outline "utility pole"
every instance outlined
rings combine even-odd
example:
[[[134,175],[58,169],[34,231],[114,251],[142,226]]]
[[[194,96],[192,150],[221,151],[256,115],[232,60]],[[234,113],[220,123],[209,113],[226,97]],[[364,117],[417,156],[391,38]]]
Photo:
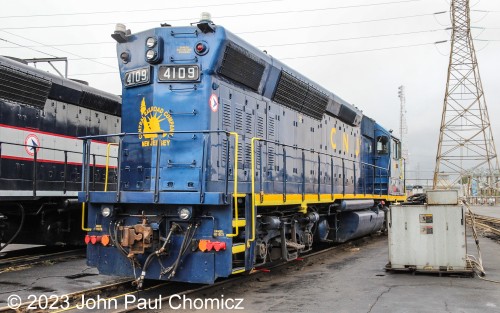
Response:
[[[486,172],[487,187],[491,192],[495,186],[498,169],[498,161],[485,99],[470,29],[470,11],[469,0],[452,0],[450,9],[452,24],[451,45],[446,90],[443,107],[441,124],[433,183],[433,189],[441,189],[460,188],[474,172],[481,169]]]
[[[401,143],[401,154],[403,158],[405,161],[405,165],[408,166],[409,162],[408,157],[409,159],[407,144],[406,136],[408,131],[407,127],[406,118],[406,105],[404,87],[402,85],[398,87],[398,96],[400,100],[400,132],[399,132]]]

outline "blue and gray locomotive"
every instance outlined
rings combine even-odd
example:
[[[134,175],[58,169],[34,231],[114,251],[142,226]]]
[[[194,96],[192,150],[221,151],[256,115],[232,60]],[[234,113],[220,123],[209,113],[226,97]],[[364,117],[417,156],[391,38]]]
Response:
[[[383,227],[385,204],[404,200],[403,163],[399,153],[399,141],[373,120],[365,116],[356,108],[282,63],[207,19],[189,27],[172,27],[168,25],[134,34],[119,23],[113,36],[117,42],[117,54],[123,87],[122,108],[122,133],[116,135],[119,139],[117,191],[109,192],[91,191],[86,178],[80,199],[88,207],[88,265],[97,267],[102,274],[134,276],[140,286],[145,278],[210,284],[220,277],[251,270],[269,262],[294,259],[311,250],[315,242],[342,242],[378,231]],[[87,154],[92,146],[89,136],[85,149]]]
[[[120,130],[121,99],[117,96],[90,87],[84,84],[56,76],[29,66],[18,59],[0,57],[0,243],[0,249],[10,242],[53,245],[58,244],[83,244],[81,239],[84,234],[81,230],[82,218],[77,198],[81,185],[82,155],[82,141],[77,137],[112,133]],[[96,142],[91,153],[92,161],[90,168],[92,172],[91,187],[96,190],[104,190],[105,165],[108,142]],[[116,157],[108,162],[110,172],[116,167]]]

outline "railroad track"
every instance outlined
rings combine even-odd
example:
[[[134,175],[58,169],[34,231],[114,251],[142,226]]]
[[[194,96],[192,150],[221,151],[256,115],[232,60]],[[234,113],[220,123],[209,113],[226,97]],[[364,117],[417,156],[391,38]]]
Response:
[[[247,274],[243,274],[218,281],[212,285],[199,285],[184,283],[157,281],[147,281],[143,290],[138,291],[133,285],[133,280],[125,279],[109,284],[61,296],[50,301],[51,308],[38,307],[29,302],[23,303],[17,308],[16,312],[26,312],[30,311],[55,313],[60,312],[82,312],[99,310],[116,313],[135,312],[142,312],[146,309],[155,309],[173,307],[180,307],[182,297],[209,291],[227,290],[232,285],[238,285],[250,280],[256,280],[271,271],[293,271],[302,266],[313,264],[337,251],[368,242],[387,238],[381,235],[375,235],[307,254],[298,259],[288,262],[275,264],[257,269]],[[1,307],[0,312],[11,312],[12,310],[6,307]],[[83,298],[86,302],[82,303]]]
[[[37,312],[43,312],[48,311],[53,312],[65,310],[64,308],[69,309],[73,307],[76,309],[79,302],[85,294],[90,297],[99,295],[99,297],[111,297],[112,294],[118,293],[118,294],[130,288],[133,280],[127,279],[123,279],[110,284],[107,284],[93,288],[61,296],[57,299],[53,298],[48,299],[44,303],[40,303],[40,300],[36,303],[29,301],[19,304],[15,310],[15,312],[27,312],[35,310]],[[13,308],[7,307],[0,307],[0,312],[13,312]],[[47,306],[52,308],[42,308]],[[42,297],[38,298],[42,299]]]
[[[474,214],[475,223],[476,227],[480,228],[495,235],[500,236],[500,218],[496,218],[482,215]],[[467,217],[470,219],[470,216]]]
[[[27,266],[31,266],[48,262],[55,262],[55,263],[77,258],[85,258],[85,248],[57,249],[42,247],[37,247],[28,249],[10,252],[5,253],[0,259],[0,273],[8,271],[13,271],[21,269]]]

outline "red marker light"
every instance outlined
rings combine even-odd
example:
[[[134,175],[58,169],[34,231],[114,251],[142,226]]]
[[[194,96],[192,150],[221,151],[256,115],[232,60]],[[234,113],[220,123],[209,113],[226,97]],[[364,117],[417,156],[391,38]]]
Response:
[[[90,236],[90,240],[93,245],[94,245],[99,242],[101,241],[101,236]]]
[[[197,43],[196,44],[194,48],[197,55],[202,55],[206,54],[208,50],[208,46],[203,42],[199,42]]]
[[[198,246],[199,250],[203,252],[215,250],[217,252],[222,250],[226,250],[226,243],[224,242],[215,241],[213,242],[209,240],[200,240]]]
[[[214,242],[213,245],[214,248],[217,252],[221,250],[226,250],[226,243],[224,242]]]
[[[214,243],[210,241],[207,241],[206,245],[207,251],[211,251],[213,247]]]
[[[89,244],[89,243],[91,239],[89,235],[86,235],[84,240],[85,244]]]

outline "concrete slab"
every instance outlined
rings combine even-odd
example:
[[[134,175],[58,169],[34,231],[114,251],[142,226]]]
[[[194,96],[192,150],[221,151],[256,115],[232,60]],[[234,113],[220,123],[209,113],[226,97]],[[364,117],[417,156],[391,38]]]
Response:
[[[5,307],[7,299],[10,295],[19,295],[23,301],[28,301],[28,295],[34,295],[38,296],[43,295],[49,297],[52,295],[62,295],[83,290],[90,288],[108,284],[116,280],[116,277],[97,275],[97,269],[86,266],[86,261],[83,257],[82,259],[72,260],[60,263],[54,264],[39,265],[21,270],[9,272],[5,272],[0,275],[0,307]]]
[[[294,271],[283,273],[270,273],[267,279],[257,281],[225,291],[224,298],[244,298],[243,305],[246,312],[337,312],[367,312],[371,313],[402,312],[500,312],[500,285],[476,278],[467,278],[454,276],[442,277],[435,275],[385,272],[384,267],[388,259],[387,238],[381,238],[356,248],[350,248],[332,255],[320,263],[309,266],[305,264]],[[480,239],[484,265],[487,273],[486,278],[500,281],[500,250],[498,244],[486,238]],[[202,297],[221,298],[220,294],[203,294]]]
[[[440,276],[434,275],[385,272],[384,267],[388,260],[387,237],[379,237],[357,247],[349,246],[331,253],[322,260],[310,264],[307,260],[291,262],[288,271],[273,271],[260,279],[223,290],[224,299],[243,298],[244,312],[367,312],[371,313],[384,312],[500,312],[500,285],[475,278],[466,278],[454,276]],[[13,294],[19,295],[23,300],[27,300],[28,295],[62,295],[111,283],[117,278],[97,275],[96,269],[87,267],[84,258],[54,265],[38,266],[19,271],[2,273],[0,277],[0,307],[6,306],[6,299]],[[490,239],[480,238],[484,264],[488,279],[500,281],[500,246]],[[219,290],[216,294],[204,293],[198,296],[202,298],[222,298]],[[475,254],[474,242],[469,239],[469,253]],[[197,296],[189,296],[193,299]]]

